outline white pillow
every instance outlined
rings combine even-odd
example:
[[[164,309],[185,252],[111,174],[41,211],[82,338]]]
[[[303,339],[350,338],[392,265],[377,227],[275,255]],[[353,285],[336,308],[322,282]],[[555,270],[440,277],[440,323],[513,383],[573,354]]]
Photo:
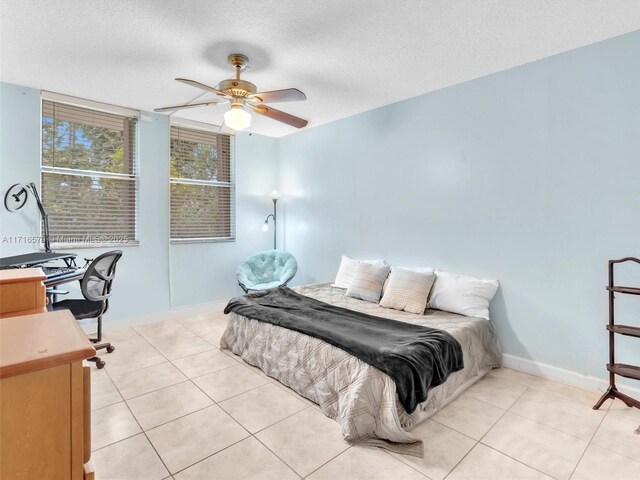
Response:
[[[390,271],[390,266],[386,265],[376,265],[362,262],[357,265],[354,277],[349,287],[346,292],[347,296],[361,299],[367,301],[378,303],[381,295],[383,285]]]
[[[499,285],[497,280],[484,280],[468,276],[436,270],[436,279],[432,289],[428,304],[429,308],[447,311],[471,317],[480,317],[489,320],[489,304],[496,292]]]
[[[393,267],[389,276],[386,282],[386,289],[380,302],[380,306],[405,311],[422,315],[426,309],[428,297],[436,277],[432,271],[428,273],[424,273],[409,269]]]
[[[385,265],[385,260],[359,260],[353,259],[343,254],[340,266],[333,286],[340,288],[348,288],[352,281],[357,267],[360,263],[364,263],[376,265]]]

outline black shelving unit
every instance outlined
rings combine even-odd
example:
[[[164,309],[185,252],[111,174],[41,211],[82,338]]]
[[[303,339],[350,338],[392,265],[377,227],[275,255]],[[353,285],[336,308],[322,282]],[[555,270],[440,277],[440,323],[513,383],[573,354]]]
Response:
[[[632,407],[640,408],[640,401],[620,392],[615,385],[616,375],[636,380],[640,380],[640,366],[616,363],[615,356],[615,345],[616,335],[623,335],[633,337],[640,338],[640,325],[626,325],[616,324],[615,319],[615,310],[614,306],[615,298],[615,294],[627,294],[640,296],[640,287],[620,286],[615,284],[614,277],[614,265],[629,262],[634,262],[640,265],[640,259],[633,257],[628,257],[617,260],[609,260],[608,265],[608,284],[607,289],[609,293],[609,322],[606,328],[609,333],[609,362],[606,367],[609,372],[609,387],[593,408],[597,410],[608,399],[620,398],[627,406]]]

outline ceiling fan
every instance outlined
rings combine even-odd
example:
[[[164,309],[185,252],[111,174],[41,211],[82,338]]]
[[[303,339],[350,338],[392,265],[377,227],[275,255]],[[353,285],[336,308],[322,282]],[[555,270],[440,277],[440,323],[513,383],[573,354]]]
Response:
[[[245,110],[246,106],[261,115],[287,124],[297,128],[302,128],[306,126],[308,121],[264,104],[264,102],[281,102],[306,100],[306,95],[300,90],[293,88],[264,92],[257,92],[257,88],[254,84],[240,78],[240,72],[248,66],[248,58],[244,55],[235,53],[228,56],[228,62],[236,68],[236,79],[227,79],[220,82],[215,88],[193,80],[182,78],[176,78],[175,80],[215,94],[223,98],[204,102],[194,103],[157,108],[153,111],[160,112],[173,111],[182,109],[231,103],[231,107],[224,115],[225,124],[235,130],[242,130],[248,127],[251,121],[251,115]]]

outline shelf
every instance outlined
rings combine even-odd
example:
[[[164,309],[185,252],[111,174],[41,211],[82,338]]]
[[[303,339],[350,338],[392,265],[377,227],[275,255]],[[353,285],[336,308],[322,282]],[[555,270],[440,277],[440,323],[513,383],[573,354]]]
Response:
[[[631,365],[623,364],[619,364],[607,364],[607,370],[615,374],[631,379],[640,380],[640,367]]]
[[[635,295],[640,295],[640,288],[636,287],[616,286],[612,286],[614,287],[607,287],[605,288],[609,291],[620,293],[630,294]]]
[[[619,334],[634,337],[640,337],[640,327],[621,325],[607,325],[607,330]]]

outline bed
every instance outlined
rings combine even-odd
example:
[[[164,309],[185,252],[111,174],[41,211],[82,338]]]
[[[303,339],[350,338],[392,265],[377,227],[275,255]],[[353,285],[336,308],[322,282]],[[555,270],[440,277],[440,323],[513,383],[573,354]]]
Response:
[[[443,330],[450,333],[461,345],[464,357],[464,368],[450,375],[444,384],[431,389],[428,398],[409,415],[399,402],[394,381],[386,374],[346,352],[317,338],[230,312],[227,327],[221,339],[221,348],[229,350],[319,406],[322,412],[340,424],[344,438],[349,442],[381,447],[403,454],[422,456],[422,442],[410,433],[410,428],[431,416],[491,370],[501,365],[501,353],[493,326],[490,321],[437,310],[427,310],[424,316],[381,307],[377,304],[347,297],[344,290],[327,284],[299,286],[294,290],[301,294],[330,304],[375,316]]]

